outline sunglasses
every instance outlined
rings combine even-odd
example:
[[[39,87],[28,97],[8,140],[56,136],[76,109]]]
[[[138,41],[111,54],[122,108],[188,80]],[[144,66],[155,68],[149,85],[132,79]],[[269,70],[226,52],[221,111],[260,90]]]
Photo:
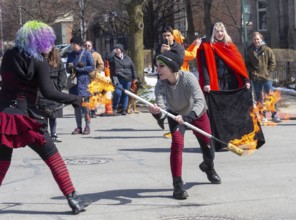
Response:
[[[86,47],[91,47],[91,45],[83,45]]]

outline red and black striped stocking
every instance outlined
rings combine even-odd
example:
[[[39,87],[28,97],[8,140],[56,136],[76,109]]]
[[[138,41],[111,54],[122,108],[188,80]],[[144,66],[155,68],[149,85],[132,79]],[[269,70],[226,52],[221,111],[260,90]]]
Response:
[[[62,158],[59,152],[57,152],[45,161],[49,168],[50,168],[53,175],[60,189],[63,193],[65,196],[71,194],[75,189],[70,178],[70,176],[67,168],[65,163]]]
[[[182,134],[178,131],[177,131],[172,134],[171,152],[170,156],[170,160],[171,172],[173,177],[181,177],[182,175],[182,156],[184,145],[184,135]]]

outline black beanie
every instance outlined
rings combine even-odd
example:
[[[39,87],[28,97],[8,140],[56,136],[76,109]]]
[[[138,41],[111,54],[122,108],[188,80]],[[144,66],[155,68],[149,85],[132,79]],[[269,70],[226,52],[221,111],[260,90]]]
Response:
[[[159,60],[160,60],[165,63],[168,67],[172,69],[173,72],[178,72],[180,68],[182,65],[182,61],[180,55],[174,51],[170,50],[167,50],[162,53],[163,54],[158,55],[156,59]]]
[[[73,36],[70,41],[70,43],[78,44],[78,45],[82,46],[83,42],[83,41],[80,36]]]
[[[115,45],[114,48],[115,50],[117,48],[121,50],[122,53],[124,50],[124,46],[121,44],[119,43]]]

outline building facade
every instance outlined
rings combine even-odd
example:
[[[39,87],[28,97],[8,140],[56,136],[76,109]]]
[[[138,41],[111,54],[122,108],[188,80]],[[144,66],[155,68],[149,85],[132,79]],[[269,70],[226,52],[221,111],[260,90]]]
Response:
[[[296,0],[284,0],[286,1],[278,0],[257,0],[255,1],[251,0],[247,0],[246,3],[251,8],[253,13],[251,16],[252,25],[251,28],[252,31],[257,31],[261,32],[264,36],[267,43],[273,48],[280,48],[291,49],[296,50]]]

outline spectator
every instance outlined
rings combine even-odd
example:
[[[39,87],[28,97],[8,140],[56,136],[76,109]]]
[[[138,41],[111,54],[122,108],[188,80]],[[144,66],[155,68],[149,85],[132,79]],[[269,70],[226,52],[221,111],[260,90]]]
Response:
[[[185,71],[189,71],[189,61],[195,59],[196,57],[197,50],[199,47],[202,41],[202,39],[200,38],[196,38],[189,47],[185,49],[184,55],[184,59],[183,63],[181,67],[181,70]],[[174,31],[173,29],[174,38],[175,42],[180,43],[178,44],[182,45],[185,38],[180,31],[175,29]]]
[[[97,74],[100,74],[103,70],[104,72],[104,63],[102,57],[98,52],[94,50],[92,41],[86,41],[84,45],[87,50],[91,52],[94,62],[95,66],[95,70],[90,73],[89,73],[91,81],[92,81],[96,78]],[[96,109],[92,110],[90,110],[90,114],[91,118],[95,118],[96,116]]]
[[[250,114],[237,110],[236,117],[231,118],[229,115],[232,111],[233,107],[224,102],[225,103],[216,101],[227,100],[227,97],[231,94],[236,97],[238,89],[243,88],[247,88],[249,91],[250,85],[248,74],[243,57],[229,36],[223,23],[221,22],[217,22],[213,26],[209,42],[203,42],[198,49],[197,56],[199,76],[199,82],[201,87],[205,93],[208,107],[208,114],[210,119],[213,136],[217,137],[223,140],[227,143],[226,139],[233,137],[234,133],[228,127],[234,124],[233,121],[239,122],[239,117],[245,117],[245,114]],[[215,141],[215,147],[218,152],[225,147],[221,144]],[[244,101],[244,105],[249,105],[247,100],[238,100],[236,104],[241,105],[240,101]],[[227,114],[220,117],[221,111],[222,105]]]
[[[114,84],[115,84],[119,87],[126,90],[130,90],[131,85],[132,81],[137,80],[137,74],[133,63],[130,57],[129,56],[124,54],[124,48],[122,44],[117,44],[114,48],[114,55],[110,60],[110,68],[111,78]],[[121,90],[117,88],[116,87],[113,96],[112,105],[114,113],[118,112],[118,108],[121,101],[121,115],[126,115],[127,113],[128,101],[128,95],[127,95]]]
[[[74,36],[70,41],[73,51],[69,54],[66,65],[68,72],[72,74],[73,72],[76,73],[77,81],[77,85],[69,89],[69,93],[72,94],[81,96],[85,98],[85,102],[89,102],[89,98],[90,94],[88,90],[88,85],[90,84],[90,80],[89,73],[95,70],[94,61],[90,52],[82,48],[83,43],[82,39],[78,36]],[[77,126],[72,133],[73,135],[82,134],[86,135],[90,134],[90,121],[91,123],[90,113],[88,107],[80,107],[78,108],[74,108],[75,117]],[[85,121],[85,127],[83,132],[82,130],[82,112],[83,110]]]
[[[176,52],[177,53],[178,53],[181,58],[182,62],[184,61],[184,53],[185,51],[184,46],[179,43],[176,42],[174,38],[174,33],[173,29],[169,26],[164,26],[162,29],[162,37],[161,35],[162,40],[161,44],[159,46],[156,50],[155,58],[160,54],[167,50],[171,50]],[[156,65],[156,59],[154,59],[154,65]]]
[[[250,88],[248,73],[245,66],[243,58],[241,54],[237,48],[232,42],[231,38],[228,34],[224,25],[221,21],[214,24],[212,30],[212,34],[209,42],[203,42],[198,50],[197,56],[199,72],[199,80],[202,88],[205,92],[209,92],[212,90],[218,91],[219,90],[231,90],[244,87]]]
[[[51,137],[52,138],[54,142],[62,142],[61,138],[57,136],[57,118],[59,114],[61,114],[62,109],[57,110],[55,110],[61,106],[61,104],[52,100],[46,99],[39,90],[38,92],[38,106],[46,120],[49,125]],[[53,84],[54,88],[61,92],[63,89],[66,81],[67,75],[60,58],[58,49],[54,48],[49,52],[51,53],[48,54],[44,54],[45,58],[49,64],[50,68],[50,77],[51,81]]]
[[[275,68],[276,64],[276,60],[273,52],[271,48],[267,46],[263,40],[263,35],[259,32],[254,32],[252,35],[252,43],[248,49],[247,54],[247,59],[246,63],[252,83],[254,88],[255,94],[255,100],[263,104],[264,103],[264,99],[263,95],[264,93],[268,95],[273,92],[274,89],[272,85],[271,73]],[[277,116],[277,111],[272,112],[272,121],[276,123],[282,122]],[[266,111],[263,112],[263,117],[262,121],[265,122],[267,121],[266,115]]]

